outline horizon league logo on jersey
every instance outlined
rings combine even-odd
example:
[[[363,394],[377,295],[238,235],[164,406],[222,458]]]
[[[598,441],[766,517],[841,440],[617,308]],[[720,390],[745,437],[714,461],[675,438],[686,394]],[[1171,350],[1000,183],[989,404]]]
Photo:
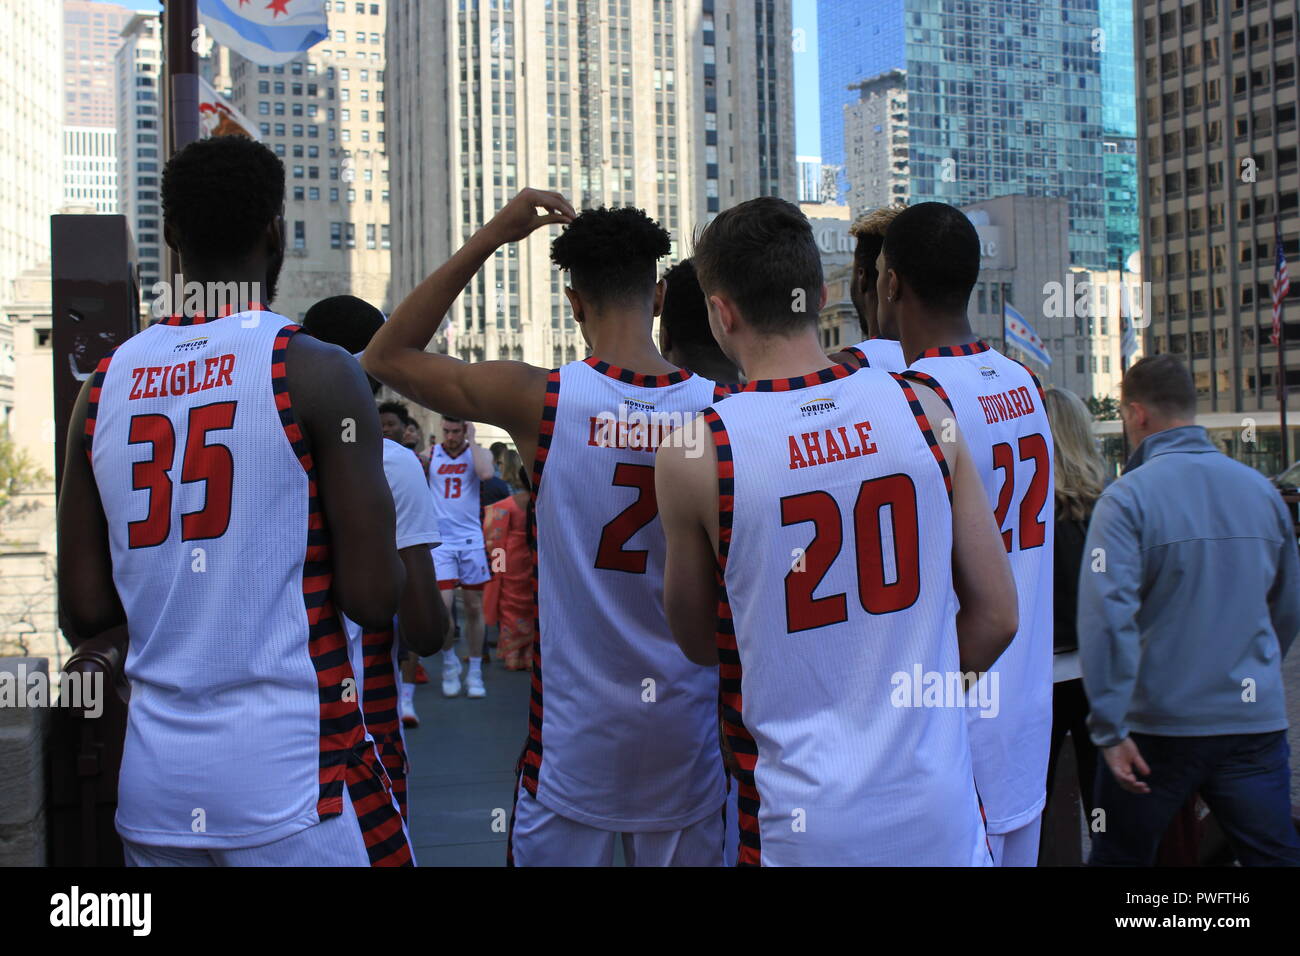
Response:
[[[818,398],[802,403],[799,407],[800,415],[804,418],[822,414],[836,410],[838,407],[834,400],[829,398]]]

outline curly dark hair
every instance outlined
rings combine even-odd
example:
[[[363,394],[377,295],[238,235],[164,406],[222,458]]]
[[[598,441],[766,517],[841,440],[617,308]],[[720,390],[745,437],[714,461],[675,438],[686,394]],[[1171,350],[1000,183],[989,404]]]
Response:
[[[164,221],[172,230],[183,256],[207,262],[233,261],[250,252],[269,224],[282,214],[285,196],[285,166],[267,146],[242,136],[221,136],[189,143],[166,163],[162,176],[161,197]]]
[[[406,425],[414,423],[414,419],[410,415],[407,405],[404,403],[390,400],[383,402],[378,405],[377,412],[381,415],[390,413],[396,416]]]
[[[585,297],[600,303],[621,303],[636,297],[652,297],[657,280],[656,262],[671,251],[671,239],[668,232],[641,209],[633,207],[602,208],[582,211],[552,243],[551,259],[560,268],[569,272],[572,287]]]

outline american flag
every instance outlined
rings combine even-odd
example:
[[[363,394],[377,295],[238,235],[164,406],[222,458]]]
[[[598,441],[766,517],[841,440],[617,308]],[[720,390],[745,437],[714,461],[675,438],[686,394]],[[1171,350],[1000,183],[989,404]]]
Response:
[[[1272,330],[1271,343],[1276,346],[1279,342],[1282,331],[1282,313],[1284,301],[1289,292],[1290,285],[1287,269],[1287,262],[1284,252],[1280,227],[1278,223],[1276,237],[1276,258],[1275,273],[1272,286]]]

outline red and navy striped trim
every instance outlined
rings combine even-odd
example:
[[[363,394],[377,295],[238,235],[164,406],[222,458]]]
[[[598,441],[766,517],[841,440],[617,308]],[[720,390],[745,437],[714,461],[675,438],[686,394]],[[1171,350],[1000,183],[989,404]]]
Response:
[[[308,534],[302,574],[303,597],[309,629],[308,650],[318,678],[320,734],[318,816],[323,819],[341,814],[345,783],[354,807],[372,866],[410,866],[414,863],[400,813],[393,803],[392,786],[374,746],[367,740],[343,627],[331,600],[332,568],[328,531],[318,491],[314,463],[306,436],[295,414],[287,383],[286,358],[288,344],[301,327],[290,324],[279,329],[273,344],[271,360],[271,388],[284,433],[308,478]]]
[[[374,740],[382,764],[388,774],[403,819],[408,819],[406,796],[408,764],[400,727],[400,717],[397,704],[398,696],[397,678],[393,657],[394,633],[391,629],[376,631],[363,629],[361,638],[363,675],[363,717],[366,728]]]
[[[85,419],[83,447],[89,461],[93,464],[92,449],[99,405],[105,378],[112,359],[120,345],[115,347],[100,360],[92,377]]]
[[[770,380],[756,380],[748,382],[740,391],[745,392],[761,392],[786,391],[815,386],[843,378],[858,370],[854,367],[844,364],[836,364],[801,377]]]
[[[554,369],[549,372],[542,416],[539,426],[531,494],[533,505],[528,514],[529,527],[528,536],[533,558],[533,587],[536,612],[534,633],[528,735],[517,769],[522,778],[523,785],[535,798],[543,755],[542,731],[543,715],[543,688],[541,652],[542,630],[540,623],[539,564],[537,546],[536,507],[545,465],[554,433],[560,389],[560,369]]]
[[[863,350],[855,346],[849,346],[843,350],[851,355],[860,363],[860,367],[870,367],[869,358]]]
[[[933,431],[923,407],[907,379],[903,375],[890,372],[891,376],[901,387],[912,412],[938,465],[943,478],[950,504],[952,500],[953,491],[951,474],[942,448]]]
[[[711,430],[717,457],[719,516],[717,585],[719,595],[716,634],[719,663],[719,696],[723,733],[735,760],[738,791],[738,817],[740,844],[737,866],[761,866],[761,840],[758,822],[760,801],[754,777],[757,754],[756,742],[743,723],[742,668],[735,635],[734,623],[725,583],[725,572],[732,537],[734,498],[734,465],[730,440],[724,424],[714,409],[710,407],[702,413]]]
[[[744,386],[740,384],[727,384],[715,382],[712,401],[716,402],[722,400],[731,395],[743,390]]]
[[[589,366],[602,374],[628,384],[640,387],[653,388],[665,387],[683,382],[693,375],[688,370],[680,369],[674,372],[660,375],[647,375],[616,367],[593,356],[582,360]]]
[[[1040,399],[1045,402],[1045,390],[1036,374],[1026,365],[1018,360],[1012,359],[1028,373],[1036,386]]]
[[[225,305],[217,316],[209,317],[200,312],[190,316],[175,314],[159,320],[158,324],[172,326],[186,326],[203,324],[234,314],[239,314],[243,312],[263,312],[268,311],[262,304],[254,302],[249,304],[248,308],[237,311],[234,305]]]
[[[990,350],[989,344],[981,339],[955,346],[942,346],[929,349],[921,353],[916,360],[927,358],[967,356]]]
[[[924,372],[909,369],[900,373],[906,379],[917,382],[930,388],[942,399],[949,409],[955,414],[953,403],[943,387],[936,379]]]

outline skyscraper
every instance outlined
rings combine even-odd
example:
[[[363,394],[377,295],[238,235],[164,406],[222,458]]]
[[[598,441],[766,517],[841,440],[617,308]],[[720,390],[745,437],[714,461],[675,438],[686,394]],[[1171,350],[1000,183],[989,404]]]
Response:
[[[1139,180],[1144,277],[1151,281],[1152,317],[1146,340],[1147,352],[1173,352],[1189,364],[1207,426],[1217,411],[1239,433],[1242,413],[1254,416],[1261,427],[1260,442],[1242,449],[1243,458],[1268,471],[1290,464],[1276,459],[1278,431],[1264,434],[1264,425],[1276,422],[1276,350],[1270,343],[1272,320],[1271,289],[1279,231],[1285,256],[1293,263],[1300,252],[1300,166],[1297,159],[1296,48],[1300,1],[1246,4],[1245,0],[1206,0],[1176,7],[1147,0],[1138,6],[1136,44],[1141,57],[1144,96],[1139,101]],[[1300,407],[1300,349],[1300,285],[1293,283],[1286,313],[1289,408]]]
[[[92,208],[99,214],[118,214],[117,178],[119,157],[116,144],[117,130],[112,126],[63,126],[63,205]]]
[[[1074,0],[865,0],[831,0],[818,9],[822,67],[822,156],[827,164],[845,164],[844,109],[858,94],[847,86],[891,70],[905,70],[910,203],[934,200],[963,205],[1002,195],[1065,197],[1069,205],[1071,265],[1084,268],[1102,268],[1106,257],[1100,57],[1092,45],[1100,22],[1097,6]]]
[[[297,59],[276,67],[260,66],[231,53],[232,104],[259,127],[260,138],[283,159],[286,169],[286,256],[274,309],[291,318],[301,318],[312,304],[326,297],[348,292],[384,309],[390,308],[389,159],[386,144],[386,33],[388,0],[332,0],[326,4],[330,35]]]
[[[122,31],[123,42],[115,53],[118,199],[118,211],[126,217],[136,243],[141,293],[148,299],[151,295],[151,289],[162,277],[164,263],[160,197],[161,168],[165,160],[165,141],[161,102],[162,39],[160,17],[152,14],[135,14]]]
[[[850,89],[868,78],[907,68],[908,52],[904,29],[906,12],[917,5],[909,0],[819,0],[817,9],[820,103],[821,156],[824,164],[844,168],[848,152],[844,138],[845,108],[859,98],[858,90]],[[842,192],[846,178],[841,176]]]
[[[116,52],[122,41],[122,32],[134,15],[132,10],[117,4],[84,0],[63,0],[64,43],[63,50],[64,122],[70,127],[115,127],[116,98],[113,66]]]
[[[858,87],[860,98],[844,107],[845,171],[849,185],[848,204],[856,217],[873,208],[907,204],[909,194],[907,89],[905,74],[899,69],[862,81]]]
[[[1101,68],[1104,196],[1106,229],[1107,267],[1124,269],[1130,257],[1139,250],[1140,234],[1137,204],[1137,101],[1133,47],[1133,0],[1099,0],[1100,24],[1092,45],[1099,55]]]
[[[33,3],[28,0],[0,0],[0,133],[0,302],[10,297],[11,284],[20,272],[49,257],[49,216],[57,210],[61,197],[61,134],[62,114],[60,72],[62,19],[61,9],[53,3]]]
[[[719,210],[764,193],[796,199],[790,0],[565,0],[464,4],[446,0],[389,0],[389,118],[394,196],[393,299],[400,299],[525,185],[559,190],[581,207],[638,205],[672,233],[675,258],[688,255],[693,231]],[[551,367],[586,353],[543,240],[533,240],[501,248],[452,308],[450,351],[468,359],[516,358]]]

